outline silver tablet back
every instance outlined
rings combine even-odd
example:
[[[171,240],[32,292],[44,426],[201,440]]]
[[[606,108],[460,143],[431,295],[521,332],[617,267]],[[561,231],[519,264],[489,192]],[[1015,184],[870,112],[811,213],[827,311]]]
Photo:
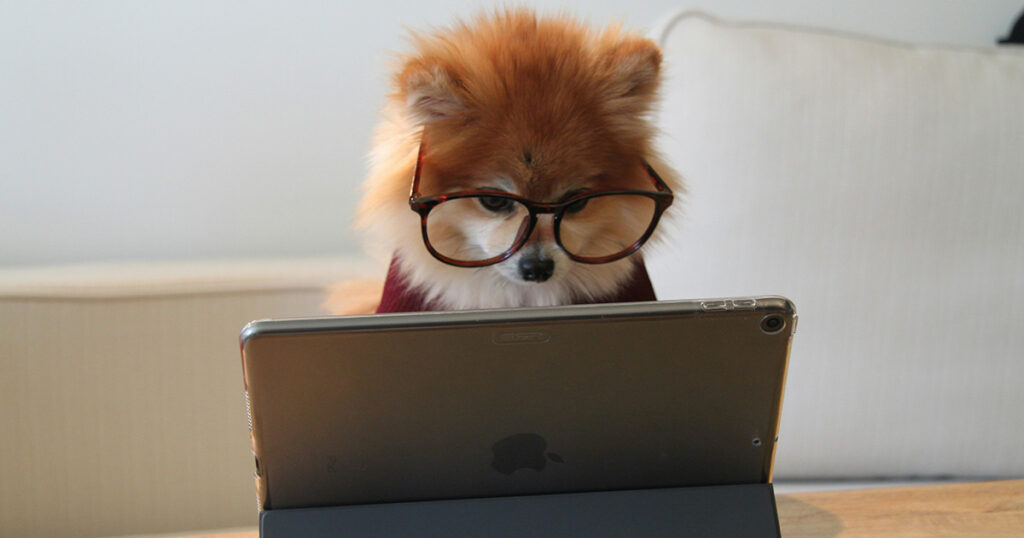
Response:
[[[770,481],[789,346],[795,322],[794,305],[781,297],[570,306],[550,308],[367,316],[252,322],[241,333],[243,361],[261,506],[270,509],[421,500],[703,485],[765,483]]]

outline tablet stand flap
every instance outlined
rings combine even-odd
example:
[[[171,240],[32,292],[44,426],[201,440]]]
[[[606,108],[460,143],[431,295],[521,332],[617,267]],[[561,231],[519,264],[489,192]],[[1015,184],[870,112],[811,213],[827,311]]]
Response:
[[[558,494],[344,506],[337,507],[269,510],[262,512],[260,518],[260,538],[325,537],[359,538],[389,536],[449,537],[453,536],[520,537],[552,537],[585,536],[590,537],[653,536],[780,537],[772,484],[737,485]]]

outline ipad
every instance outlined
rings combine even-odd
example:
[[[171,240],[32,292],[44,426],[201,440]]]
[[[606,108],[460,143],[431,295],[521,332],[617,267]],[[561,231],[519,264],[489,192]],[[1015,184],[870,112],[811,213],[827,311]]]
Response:
[[[783,297],[767,297],[564,306],[560,307],[253,321],[241,333],[243,369],[260,504],[263,510],[418,501],[697,486],[770,483],[788,355],[797,319],[793,304]]]

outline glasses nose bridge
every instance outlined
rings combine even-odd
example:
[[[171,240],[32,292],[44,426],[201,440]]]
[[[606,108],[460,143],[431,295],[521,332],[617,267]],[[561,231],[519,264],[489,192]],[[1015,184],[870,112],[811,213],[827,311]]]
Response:
[[[541,217],[544,215],[551,214],[555,212],[546,208],[545,210],[532,213],[526,229],[521,229],[517,237],[515,250],[536,242],[557,241],[557,234],[555,230],[558,226],[558,215],[553,215],[550,219]]]
[[[560,203],[549,203],[529,202],[529,210],[535,215],[552,214],[557,214],[564,204]]]

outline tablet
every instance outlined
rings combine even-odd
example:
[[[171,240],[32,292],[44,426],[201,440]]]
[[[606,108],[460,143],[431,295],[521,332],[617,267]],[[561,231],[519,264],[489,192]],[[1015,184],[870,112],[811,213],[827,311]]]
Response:
[[[796,320],[794,304],[782,297],[749,298],[562,306],[558,307],[253,321],[241,331],[244,379],[260,504],[263,510],[362,504],[696,486],[770,483],[788,355]]]

